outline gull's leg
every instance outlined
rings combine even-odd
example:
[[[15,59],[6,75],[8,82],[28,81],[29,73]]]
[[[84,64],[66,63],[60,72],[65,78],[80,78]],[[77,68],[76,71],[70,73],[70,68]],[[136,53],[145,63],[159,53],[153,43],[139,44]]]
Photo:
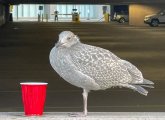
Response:
[[[83,94],[82,92],[83,98],[83,106],[84,104],[83,108],[84,106],[83,110],[84,109],[83,113],[74,113],[68,114],[72,117],[82,117],[87,116],[87,111],[88,113],[87,108],[87,101],[88,93],[89,91],[85,89],[83,89]]]
[[[84,116],[87,116],[87,111],[88,113],[87,108],[87,103],[88,93],[89,91],[85,89],[83,89],[83,94],[82,92],[83,98],[84,109],[83,114],[84,112]]]

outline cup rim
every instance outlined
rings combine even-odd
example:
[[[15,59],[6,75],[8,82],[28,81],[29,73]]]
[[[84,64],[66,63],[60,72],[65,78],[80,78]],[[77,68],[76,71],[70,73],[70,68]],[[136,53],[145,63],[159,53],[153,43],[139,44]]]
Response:
[[[19,84],[24,85],[47,85],[49,83],[43,82],[22,82]]]

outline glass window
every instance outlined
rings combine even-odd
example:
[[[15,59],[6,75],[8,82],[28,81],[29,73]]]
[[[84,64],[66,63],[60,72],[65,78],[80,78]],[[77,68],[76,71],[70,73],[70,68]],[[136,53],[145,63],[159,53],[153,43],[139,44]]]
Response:
[[[13,12],[13,17],[17,17],[17,12],[20,19],[20,17],[31,18],[36,18],[37,20],[38,14],[42,13],[40,14],[49,13],[50,18],[48,19],[54,19],[54,14],[53,16],[54,10],[60,11],[59,12],[59,14],[72,14],[72,9],[74,9],[76,8],[80,14],[80,19],[99,19],[104,16],[103,15],[102,6],[106,6],[104,5],[87,5],[82,4],[78,5],[68,4],[53,4],[47,5],[48,9],[43,10],[41,11],[39,10],[39,6],[42,5],[44,9],[44,5],[42,4],[22,4],[18,5],[18,9],[17,10],[17,5],[14,5]],[[71,15],[59,15],[59,18],[69,18],[69,19],[73,16]],[[107,5],[108,6],[108,10],[110,13],[110,7],[111,6]]]

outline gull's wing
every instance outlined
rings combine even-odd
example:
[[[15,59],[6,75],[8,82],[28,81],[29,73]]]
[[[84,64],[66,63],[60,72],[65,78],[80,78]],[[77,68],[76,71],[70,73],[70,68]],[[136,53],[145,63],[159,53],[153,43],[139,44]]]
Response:
[[[121,68],[122,67],[126,67],[127,69],[127,70],[131,76],[132,78],[131,84],[142,84],[144,81],[143,75],[142,75],[141,71],[137,69],[138,68],[129,62],[125,60],[121,60],[119,61],[120,63]]]
[[[111,52],[105,49],[98,47],[88,45],[79,43],[79,44],[74,46],[71,48],[69,54],[70,52],[71,59],[74,65],[76,66],[77,70],[90,77],[95,80],[96,83],[100,85],[104,90],[105,87],[105,89],[112,86],[122,86],[122,84],[127,84],[131,82],[132,80],[131,76],[128,71],[126,66],[125,65],[120,63],[121,59],[115,55]]]

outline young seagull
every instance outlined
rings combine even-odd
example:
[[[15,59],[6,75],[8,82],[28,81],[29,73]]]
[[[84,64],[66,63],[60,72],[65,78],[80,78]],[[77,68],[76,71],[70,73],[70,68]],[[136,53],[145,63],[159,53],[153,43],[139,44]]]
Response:
[[[81,88],[83,89],[83,93],[84,111],[82,115],[86,116],[87,114],[87,100],[88,94],[90,90],[104,90],[113,87],[124,87],[132,89],[138,92],[143,95],[147,96],[148,93],[149,92],[142,87],[146,87],[153,88],[154,83],[151,81],[144,79],[142,74],[134,65],[129,62],[125,60],[121,59],[114,54],[108,50],[98,47],[85,44],[81,43],[78,37],[73,33],[69,31],[64,31],[60,33],[58,42],[57,43],[52,49],[49,56],[50,60],[50,63],[54,70],[65,80],[71,84]]]

